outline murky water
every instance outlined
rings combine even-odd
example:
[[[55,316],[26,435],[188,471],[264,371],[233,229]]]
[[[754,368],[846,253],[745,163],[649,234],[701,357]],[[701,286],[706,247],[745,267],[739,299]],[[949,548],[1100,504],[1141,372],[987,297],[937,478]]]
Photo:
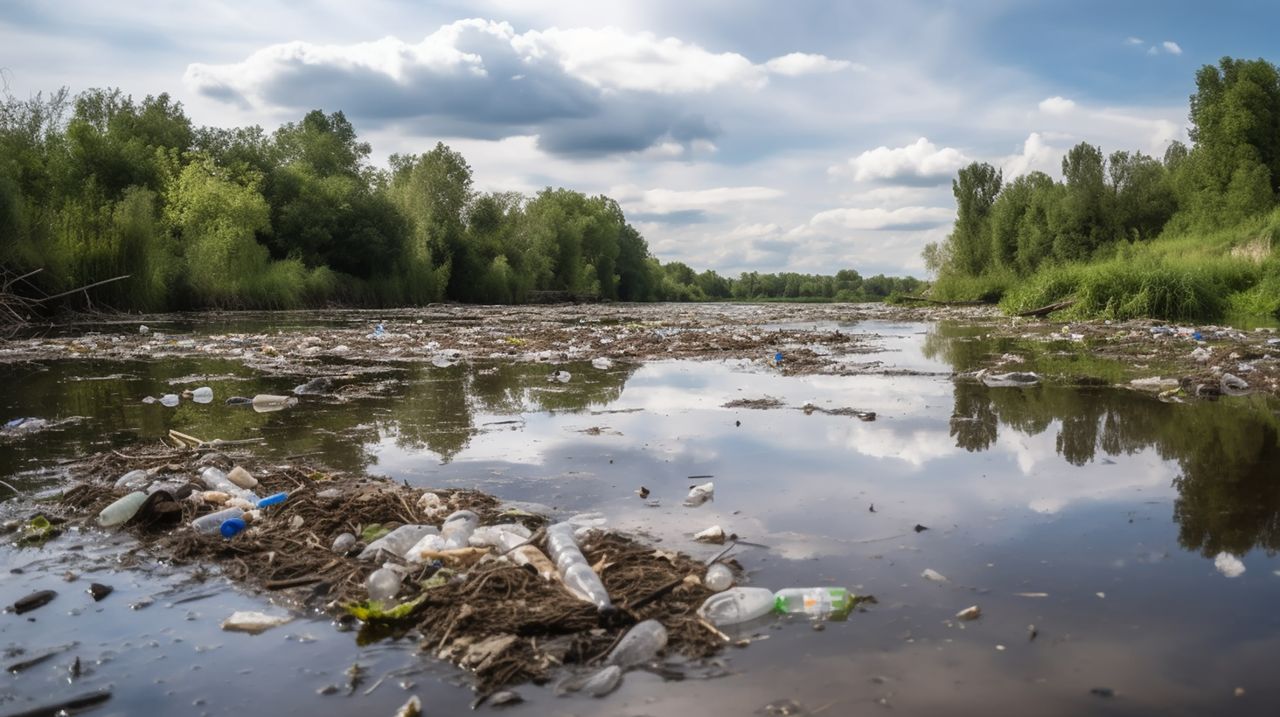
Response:
[[[556,365],[574,375],[568,384],[548,382],[543,364],[399,365],[350,379],[352,397],[307,397],[291,410],[261,414],[222,405],[224,396],[287,391],[302,379],[263,378],[234,362],[183,360],[161,364],[75,361],[0,366],[0,420],[24,415],[71,420],[39,434],[0,443],[0,478],[27,492],[59,485],[58,462],[88,452],[160,438],[171,427],[202,438],[263,439],[255,449],[281,462],[306,453],[342,470],[364,470],[421,485],[474,487],[511,499],[540,501],[568,511],[601,510],[614,526],[702,556],[715,551],[689,540],[692,533],[717,523],[750,543],[735,554],[759,586],[843,585],[876,596],[880,603],[818,632],[805,622],[782,620],[746,633],[768,638],[726,653],[729,676],[669,683],[646,672],[629,673],[621,690],[604,700],[557,698],[547,688],[521,686],[527,714],[767,714],[766,705],[790,700],[813,713],[1032,714],[1273,714],[1280,697],[1272,663],[1280,647],[1280,422],[1275,404],[1251,399],[1170,405],[1135,393],[1100,387],[987,388],[950,379],[984,353],[1017,350],[1016,342],[992,342],[964,326],[870,322],[836,328],[880,334],[883,375],[782,377],[758,362],[654,362],[595,369],[589,363]],[[116,696],[98,713],[285,714],[388,714],[412,693],[421,696],[429,714],[459,714],[472,699],[458,670],[417,654],[415,643],[385,643],[363,648],[323,620],[303,618],[258,636],[223,633],[217,624],[234,609],[272,609],[265,600],[129,554],[129,538],[92,533],[66,535],[40,550],[4,550],[3,604],[42,587],[60,592],[53,604],[24,616],[0,615],[0,640],[15,662],[57,646],[74,646],[32,669],[2,676],[0,712],[13,712],[59,695],[110,686]],[[214,404],[143,405],[140,398],[204,385],[215,389]],[[714,475],[716,499],[697,509],[679,504],[693,476]],[[1040,357],[1060,371],[1073,364],[1106,374],[1086,354],[1050,346]],[[876,411],[875,422],[800,409],[806,405]],[[726,409],[729,400],[768,397],[785,404],[774,410]],[[90,580],[112,584],[117,591],[96,604],[83,591]],[[346,670],[355,662],[367,669],[367,680],[348,695]],[[983,618],[962,624],[953,615],[969,605],[980,605]],[[633,492],[643,484],[661,504],[648,508]],[[69,685],[67,667],[78,655],[84,675]],[[947,583],[921,578],[926,567],[946,576]]]

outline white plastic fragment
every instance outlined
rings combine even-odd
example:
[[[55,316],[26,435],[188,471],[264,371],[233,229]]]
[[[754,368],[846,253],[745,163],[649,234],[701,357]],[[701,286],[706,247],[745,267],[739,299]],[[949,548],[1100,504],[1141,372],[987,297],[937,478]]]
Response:
[[[293,616],[275,616],[255,611],[236,611],[221,623],[222,629],[226,631],[241,632],[252,634],[258,634],[272,628],[292,622]]]

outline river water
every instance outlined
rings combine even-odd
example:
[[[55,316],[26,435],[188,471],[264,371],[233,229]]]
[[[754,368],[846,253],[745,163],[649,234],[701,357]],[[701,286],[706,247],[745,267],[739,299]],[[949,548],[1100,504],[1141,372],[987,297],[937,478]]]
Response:
[[[780,620],[742,632],[753,644],[723,653],[714,679],[667,680],[647,672],[630,672],[619,690],[605,699],[557,698],[549,687],[521,686],[517,713],[578,715],[753,714],[1081,714],[1273,714],[1280,697],[1272,660],[1280,653],[1280,420],[1275,403],[1254,397],[1180,405],[1109,387],[990,388],[950,378],[983,355],[1018,349],[957,324],[865,322],[836,328],[879,335],[881,373],[857,376],[782,376],[762,361],[650,361],[598,369],[586,362],[556,365],[573,375],[568,383],[548,382],[544,364],[478,361],[446,367],[402,363],[353,378],[365,388],[352,398],[308,397],[291,410],[261,414],[222,405],[223,396],[287,392],[300,380],[260,375],[234,361],[213,359],[122,362],[75,360],[0,365],[0,419],[28,416],[65,420],[49,430],[0,442],[0,478],[29,495],[58,488],[64,480],[58,465],[85,453],[158,440],[171,428],[203,438],[264,439],[254,450],[280,463],[304,454],[340,470],[365,471],[422,486],[478,488],[506,499],[536,501],[567,512],[602,511],[612,527],[707,558],[718,549],[692,542],[690,534],[717,523],[750,543],[734,552],[755,586],[837,585],[877,597],[878,603],[819,630],[804,620]],[[9,664],[60,646],[68,649],[30,669],[0,677],[0,714],[87,690],[110,687],[114,697],[93,714],[388,714],[415,693],[431,715],[462,713],[473,699],[461,671],[425,656],[410,641],[361,646],[325,619],[308,615],[258,636],[221,632],[219,622],[236,609],[276,610],[265,598],[138,553],[127,535],[73,531],[39,549],[2,548],[4,605],[38,588],[59,591],[52,604],[26,615],[0,614],[0,641]],[[139,398],[202,385],[215,389],[213,404],[144,405]],[[693,509],[680,505],[690,483],[715,480],[715,501]],[[782,405],[768,410],[724,407],[733,400],[770,397]],[[84,591],[90,580],[110,584],[116,591],[97,604]],[[803,408],[874,410],[875,422]],[[2,487],[6,518],[31,512]],[[355,663],[368,677],[353,690],[347,672]],[[955,613],[979,605],[982,618],[962,623]],[[79,656],[82,675],[72,681],[67,666]],[[926,568],[945,576],[945,583],[921,577]],[[1053,359],[1087,365],[1087,354]],[[633,492],[650,488],[652,508]]]

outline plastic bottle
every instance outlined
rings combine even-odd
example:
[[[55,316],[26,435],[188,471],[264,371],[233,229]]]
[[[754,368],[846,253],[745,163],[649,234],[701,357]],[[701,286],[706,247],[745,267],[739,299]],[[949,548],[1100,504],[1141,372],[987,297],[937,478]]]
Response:
[[[192,521],[190,525],[196,532],[208,535],[218,534],[224,521],[242,517],[244,512],[241,508],[233,507],[205,515]]]
[[[226,474],[226,478],[232,483],[237,486],[246,489],[252,489],[258,487],[258,481],[246,470],[242,467],[237,465],[231,471]]]
[[[261,394],[253,397],[252,404],[254,411],[259,413],[268,412],[279,411],[296,404],[298,399],[288,396]]]
[[[659,622],[651,619],[638,623],[628,631],[606,658],[605,665],[615,665],[625,668],[649,662],[666,646],[668,639],[667,629]]]
[[[260,499],[256,504],[258,508],[263,508],[280,504],[285,502],[289,494],[286,492],[280,492]]]
[[[384,603],[394,598],[399,591],[401,586],[402,577],[400,573],[384,566],[372,572],[366,580],[366,586],[368,593],[368,598],[370,602]]]
[[[381,550],[401,557],[415,544],[421,540],[424,536],[439,533],[434,526],[426,525],[410,524],[401,526],[380,538],[372,542],[359,554],[358,559],[365,560],[375,558]]]
[[[114,489],[137,489],[143,487],[150,477],[146,470],[137,469],[128,472],[119,478],[114,485]]]
[[[569,591],[584,601],[592,602],[601,611],[611,610],[613,606],[606,590],[599,578],[589,565],[576,543],[573,526],[567,523],[557,523],[547,528],[547,544],[550,555],[560,573],[561,580]]]
[[[715,563],[708,568],[704,576],[704,585],[711,590],[715,592],[721,592],[732,586],[733,580],[733,575],[732,570],[722,563]]]
[[[331,549],[334,553],[341,555],[346,555],[355,545],[357,541],[356,537],[350,533],[343,533],[336,537],[332,544]]]
[[[696,485],[691,488],[684,502],[685,506],[695,507],[704,503],[714,498],[714,482],[708,482],[702,484]]]
[[[122,525],[136,515],[148,496],[144,491],[134,491],[112,503],[102,510],[97,518],[100,526],[108,528]]]
[[[709,597],[699,609],[697,614],[717,626],[738,624],[765,616],[775,609],[776,602],[774,593],[764,588],[739,587],[730,589]]]
[[[257,495],[237,485],[230,480],[225,472],[213,466],[208,466],[200,474],[201,481],[212,490],[217,491],[255,503],[259,500]]]
[[[816,617],[825,617],[829,615],[838,615],[847,613],[852,606],[852,597],[846,588],[835,588],[812,587],[810,588],[791,588],[780,590],[775,593],[774,610],[779,613],[794,614],[804,614]]]
[[[474,512],[467,510],[459,510],[448,516],[441,527],[440,533],[445,542],[445,549],[455,549],[468,547],[470,537],[478,525],[478,517]]]
[[[219,528],[221,535],[225,538],[229,538],[233,537],[246,529],[247,525],[246,521],[242,518],[237,517],[223,521]]]
[[[180,399],[177,394],[165,394],[158,400],[164,407],[175,407],[179,405]]]
[[[196,389],[192,393],[192,400],[197,403],[204,404],[210,403],[213,399],[213,390],[209,387],[201,387]]]
[[[438,552],[444,549],[444,540],[439,534],[431,533],[424,536],[404,553],[403,557],[410,562],[415,563],[421,563],[425,562],[421,554],[425,551]]]

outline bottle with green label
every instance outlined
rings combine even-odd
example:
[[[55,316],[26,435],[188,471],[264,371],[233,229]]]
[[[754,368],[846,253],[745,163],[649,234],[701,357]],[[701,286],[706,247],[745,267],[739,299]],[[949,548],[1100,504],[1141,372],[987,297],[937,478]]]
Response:
[[[854,603],[854,596],[845,588],[809,587],[811,588],[790,588],[777,591],[774,595],[774,612],[785,614],[802,614],[817,618],[830,617],[841,617],[847,615]]]

